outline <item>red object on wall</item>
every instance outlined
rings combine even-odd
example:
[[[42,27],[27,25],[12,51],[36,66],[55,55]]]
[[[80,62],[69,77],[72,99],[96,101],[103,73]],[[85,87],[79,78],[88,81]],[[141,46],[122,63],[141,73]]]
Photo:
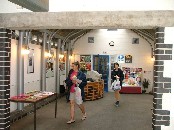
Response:
[[[120,93],[134,94],[141,94],[142,92],[142,88],[137,86],[129,86],[131,87],[127,86],[123,86],[121,90],[120,89]]]

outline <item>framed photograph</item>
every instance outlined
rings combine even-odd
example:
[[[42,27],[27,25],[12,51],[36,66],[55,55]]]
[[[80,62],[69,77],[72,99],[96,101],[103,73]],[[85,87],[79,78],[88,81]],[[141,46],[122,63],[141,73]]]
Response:
[[[139,38],[132,38],[132,44],[139,44]]]
[[[132,56],[130,55],[125,55],[125,63],[132,63]]]
[[[46,60],[46,78],[53,77],[54,77],[54,59],[55,61],[54,56],[54,52],[52,49],[51,51],[50,54],[51,52],[51,57],[48,57]]]
[[[94,43],[94,37],[88,37],[88,43]]]
[[[91,62],[91,55],[80,55],[80,62]]]
[[[34,73],[34,49],[30,49],[29,48],[30,52],[28,55],[28,62],[27,69],[27,73]]]

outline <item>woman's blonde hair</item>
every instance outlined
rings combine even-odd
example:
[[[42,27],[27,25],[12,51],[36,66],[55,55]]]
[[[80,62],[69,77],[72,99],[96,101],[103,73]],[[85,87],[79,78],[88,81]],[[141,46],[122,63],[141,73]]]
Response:
[[[78,70],[80,68],[80,64],[77,60],[76,62],[72,63],[73,64],[77,66],[78,66]]]

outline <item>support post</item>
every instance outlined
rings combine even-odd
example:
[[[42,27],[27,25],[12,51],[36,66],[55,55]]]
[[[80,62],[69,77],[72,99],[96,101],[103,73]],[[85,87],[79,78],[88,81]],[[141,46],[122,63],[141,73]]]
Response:
[[[61,43],[61,39],[58,39],[56,53],[56,66],[55,73],[56,71],[55,82],[55,90],[58,95],[60,92],[60,77],[59,64],[60,66],[59,62],[59,58]]]
[[[48,33],[44,32],[43,41],[41,52],[41,88],[40,86],[41,91],[46,91],[46,61],[45,54],[46,48],[47,38],[47,34]]]
[[[67,55],[66,60],[66,77],[68,75],[70,68],[70,57],[69,59],[70,55],[70,51],[71,45],[72,44],[68,43]]]
[[[24,41],[24,31],[19,31],[19,40],[18,45],[17,60],[18,62],[17,67],[17,95],[23,94],[24,92],[24,55],[21,54],[23,53],[21,53]],[[22,103],[18,103],[17,105],[17,109],[20,110],[22,110],[24,106],[24,104]]]

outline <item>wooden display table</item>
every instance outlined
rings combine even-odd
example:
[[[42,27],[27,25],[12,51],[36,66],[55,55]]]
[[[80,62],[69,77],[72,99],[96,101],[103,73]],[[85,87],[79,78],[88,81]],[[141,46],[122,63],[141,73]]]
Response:
[[[101,81],[91,82],[87,82],[87,84],[84,89],[85,93],[85,100],[90,101],[90,100],[94,100],[102,98],[104,93],[104,82],[102,79]]]
[[[141,94],[142,92],[142,88],[139,86],[122,86],[122,90],[121,88],[120,93],[134,94]]]
[[[36,104],[41,101],[49,98],[53,96],[55,96],[55,101],[56,99],[55,104],[55,117],[56,119],[57,111],[57,93],[54,93],[50,95],[42,95],[42,97],[38,97],[33,99],[29,98],[27,98],[27,95],[26,98],[22,98],[24,97],[26,97],[24,96],[22,97],[21,95],[21,98],[20,96],[16,96],[12,97],[9,99],[11,102],[20,103],[33,103],[34,105],[34,130],[36,130]],[[19,99],[18,97],[19,97],[20,97]]]

